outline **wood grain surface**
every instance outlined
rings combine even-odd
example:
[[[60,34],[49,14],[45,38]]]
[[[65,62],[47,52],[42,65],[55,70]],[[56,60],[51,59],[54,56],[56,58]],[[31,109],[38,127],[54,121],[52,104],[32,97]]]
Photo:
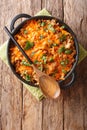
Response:
[[[65,93],[64,96],[65,97],[64,104],[64,112],[65,116],[63,117],[66,117],[64,121],[64,129],[67,130],[82,130],[87,129],[87,110],[87,95],[86,97],[87,89],[87,79],[86,81],[87,75],[87,58],[83,61],[85,62],[80,63],[77,67],[77,80],[73,87],[69,90],[67,91],[69,92],[63,92]],[[80,43],[87,49],[87,16],[87,12],[86,14],[87,8],[87,0],[81,1],[83,0],[74,0],[76,1],[70,0],[71,1],[67,0],[64,3],[64,20],[67,24],[71,26],[77,37],[79,42]],[[69,124],[69,120],[70,118],[70,122]]]
[[[87,58],[86,58],[77,66],[76,70],[77,76],[75,84],[70,88],[62,91],[60,96],[57,100],[45,99],[41,101],[40,102],[36,100],[26,88],[24,88],[17,78],[16,78],[8,67],[0,60],[0,130],[54,130],[87,130]],[[33,0],[14,0],[16,1],[8,0],[10,1],[4,0],[0,0],[0,45],[4,43],[8,38],[8,37],[2,28],[6,25],[9,29],[10,23],[13,17],[17,14],[22,13],[26,13],[32,16],[42,9],[45,8],[54,16],[59,18],[64,21],[72,28],[75,33],[77,37],[79,42],[83,45],[86,50],[87,48],[87,0]],[[21,19],[16,23],[18,24],[23,20]]]

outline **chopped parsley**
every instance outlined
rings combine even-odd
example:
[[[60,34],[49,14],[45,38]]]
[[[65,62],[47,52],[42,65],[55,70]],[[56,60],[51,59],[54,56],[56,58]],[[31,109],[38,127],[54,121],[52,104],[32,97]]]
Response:
[[[63,66],[66,66],[69,62],[69,60],[67,59],[63,60],[59,63]]]
[[[41,22],[40,26],[42,26],[42,27],[46,25],[46,22]]]
[[[46,28],[43,29],[45,30],[43,31],[48,32],[48,29]]]
[[[37,68],[41,71],[43,71],[43,65],[42,64]]]
[[[34,62],[34,64],[41,64],[41,62],[36,59]]]
[[[29,81],[31,80],[31,76],[27,74],[26,73],[25,78],[28,82]]]
[[[60,54],[65,51],[65,47],[63,45],[62,47],[58,49],[58,53]]]
[[[58,44],[56,43],[52,43],[50,46],[50,48],[58,46]]]
[[[62,42],[66,40],[66,36],[67,35],[63,34],[62,35],[60,38],[60,42]]]
[[[65,74],[68,72],[64,69],[62,69],[62,72]]]
[[[41,41],[44,37],[43,35],[40,35],[39,39],[40,38]]]
[[[72,50],[70,49],[66,49],[65,52],[65,54],[71,54],[72,52]]]
[[[53,57],[50,57],[49,61],[52,62],[54,61]]]
[[[25,61],[26,60],[22,60],[21,64],[27,66],[31,66],[31,64],[30,63]]]
[[[54,29],[53,25],[49,24],[48,26],[48,30],[53,31],[51,32],[55,33],[55,27]]]
[[[47,61],[47,57],[44,53],[41,58],[44,62],[45,65]]]
[[[62,25],[61,28],[64,29],[65,29],[65,25]]]
[[[24,49],[25,50],[27,50],[33,47],[34,45],[34,43],[29,41],[26,41],[26,43]]]
[[[27,34],[28,32],[28,30],[24,30],[24,34]]]

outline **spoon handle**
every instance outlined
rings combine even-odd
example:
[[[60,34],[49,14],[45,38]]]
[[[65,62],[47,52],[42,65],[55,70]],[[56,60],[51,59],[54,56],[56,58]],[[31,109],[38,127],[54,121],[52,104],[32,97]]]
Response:
[[[11,39],[15,45],[16,45],[23,55],[29,62],[30,64],[34,64],[33,63],[25,52],[22,48],[14,38],[11,33],[5,25],[5,28],[4,28],[8,35]]]
[[[39,85],[42,91],[45,95],[46,96],[47,96],[54,99],[58,97],[60,94],[60,89],[59,85],[54,79],[49,76],[48,76],[42,72],[37,69],[33,64],[33,63],[25,52],[22,48],[14,38],[6,26],[5,25],[5,30],[9,36],[12,40],[13,42],[18,48],[23,55],[29,62],[31,65],[32,63],[32,66],[34,69],[37,75],[39,81]]]

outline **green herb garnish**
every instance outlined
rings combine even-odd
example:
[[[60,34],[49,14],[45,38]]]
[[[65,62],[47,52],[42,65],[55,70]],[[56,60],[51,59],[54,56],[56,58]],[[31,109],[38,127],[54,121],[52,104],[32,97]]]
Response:
[[[65,66],[65,61],[61,61],[60,64],[63,66]]]
[[[47,61],[47,57],[44,53],[43,56],[41,58],[44,62],[45,65]]]
[[[62,25],[61,28],[64,29],[65,29],[65,25]]]
[[[52,62],[54,61],[53,57],[50,57],[49,61]]]
[[[40,64],[40,63],[37,59],[36,61],[35,59],[34,64]]]
[[[71,54],[72,52],[72,50],[68,49],[66,49],[65,52],[65,54]]]
[[[21,64],[27,66],[31,66],[31,64],[30,63],[25,61],[26,60],[22,60]]]
[[[56,43],[53,43],[49,46],[52,47],[50,48],[55,47],[59,45]]]
[[[43,65],[42,64],[37,68],[42,71],[43,71]]]
[[[29,41],[26,41],[26,43],[24,49],[25,50],[27,50],[33,47],[34,45],[34,43]]]
[[[55,27],[54,29],[53,25],[49,24],[48,26],[48,30],[53,31],[51,32],[55,33]]]
[[[66,66],[69,62],[69,60],[67,59],[63,60],[59,63],[63,66]]]
[[[68,72],[64,69],[62,69],[62,72],[65,74]]]
[[[63,34],[62,35],[60,38],[60,42],[62,42],[66,40],[66,36],[67,35]]]
[[[48,32],[48,29],[46,28],[43,29],[45,30],[43,31]]]
[[[66,65],[70,62],[69,61],[68,59],[65,59],[65,63]]]
[[[40,35],[39,39],[40,38],[41,41],[44,37],[43,35]]]
[[[58,49],[58,52],[59,54],[65,51],[65,47],[63,45],[62,47]]]
[[[28,30],[24,30],[24,34],[27,34],[28,32]]]
[[[40,26],[42,26],[42,27],[46,25],[46,22],[41,22]]]
[[[25,78],[28,82],[29,81],[31,80],[31,76],[27,74],[26,73]]]

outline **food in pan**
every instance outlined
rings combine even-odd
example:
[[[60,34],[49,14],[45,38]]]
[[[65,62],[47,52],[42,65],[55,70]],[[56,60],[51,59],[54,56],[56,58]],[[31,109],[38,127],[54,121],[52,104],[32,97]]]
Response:
[[[63,25],[61,25],[53,19],[51,20],[45,20],[41,19],[43,20],[31,20],[27,21],[24,25],[18,32],[15,36],[14,36],[17,41],[25,51],[26,53],[33,62],[38,69],[53,77],[57,80],[64,80],[64,78],[71,69],[75,61],[75,57],[76,53],[74,42],[72,35],[67,31]],[[34,71],[31,65],[25,58],[19,50],[15,45],[14,45],[10,47],[10,55],[11,63],[12,63],[14,67],[16,72],[24,79],[33,83],[38,84],[38,82]]]

